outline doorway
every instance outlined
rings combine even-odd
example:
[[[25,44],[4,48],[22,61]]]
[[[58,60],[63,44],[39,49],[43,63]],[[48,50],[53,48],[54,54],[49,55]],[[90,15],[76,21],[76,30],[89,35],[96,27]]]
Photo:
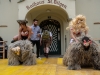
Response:
[[[49,19],[45,20],[40,23],[40,27],[43,32],[44,28],[50,29],[49,30],[52,34],[52,45],[51,43],[49,54],[52,55],[61,55],[61,32],[60,23],[56,20],[52,19]],[[40,54],[43,54],[43,47],[41,47]]]

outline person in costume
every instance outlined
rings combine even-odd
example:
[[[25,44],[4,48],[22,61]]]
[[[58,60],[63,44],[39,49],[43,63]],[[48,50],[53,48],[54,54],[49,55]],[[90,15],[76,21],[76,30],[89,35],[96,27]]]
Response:
[[[86,19],[85,16],[81,15],[77,15],[74,19],[73,18],[71,22],[70,22],[68,27],[66,27],[70,29],[70,32],[71,38],[70,43],[71,43],[75,41],[75,42],[79,42],[78,41],[76,38],[82,35],[87,35],[89,27],[88,27],[86,23]]]
[[[26,40],[26,39],[30,40],[31,34],[33,33],[31,28],[25,24],[28,23],[26,20],[17,20],[18,23],[20,27],[19,28],[19,34],[15,36],[14,37],[12,41],[10,42],[12,43],[18,40]]]

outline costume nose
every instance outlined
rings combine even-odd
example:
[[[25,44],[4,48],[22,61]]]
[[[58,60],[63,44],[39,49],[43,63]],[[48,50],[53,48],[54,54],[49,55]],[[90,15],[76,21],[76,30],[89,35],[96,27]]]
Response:
[[[83,45],[88,46],[88,44],[86,43]]]

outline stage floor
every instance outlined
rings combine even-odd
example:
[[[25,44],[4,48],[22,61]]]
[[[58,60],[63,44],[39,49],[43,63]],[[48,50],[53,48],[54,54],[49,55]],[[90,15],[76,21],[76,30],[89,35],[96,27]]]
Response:
[[[47,58],[37,59],[37,65],[27,66],[21,66],[23,65],[17,66],[8,66],[7,64],[8,60],[6,59],[0,59],[0,75],[100,75],[100,71],[98,70],[93,70],[93,68],[89,69],[91,68],[86,68],[79,70],[67,70],[66,65],[65,67],[62,63],[62,58],[54,58],[50,57],[52,58],[45,59]]]

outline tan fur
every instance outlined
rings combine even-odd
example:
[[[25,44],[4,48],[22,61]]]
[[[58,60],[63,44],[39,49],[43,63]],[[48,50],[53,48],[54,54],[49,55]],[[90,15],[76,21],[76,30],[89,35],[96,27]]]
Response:
[[[20,55],[20,47],[18,45],[17,47],[10,49],[13,51],[18,55]]]

